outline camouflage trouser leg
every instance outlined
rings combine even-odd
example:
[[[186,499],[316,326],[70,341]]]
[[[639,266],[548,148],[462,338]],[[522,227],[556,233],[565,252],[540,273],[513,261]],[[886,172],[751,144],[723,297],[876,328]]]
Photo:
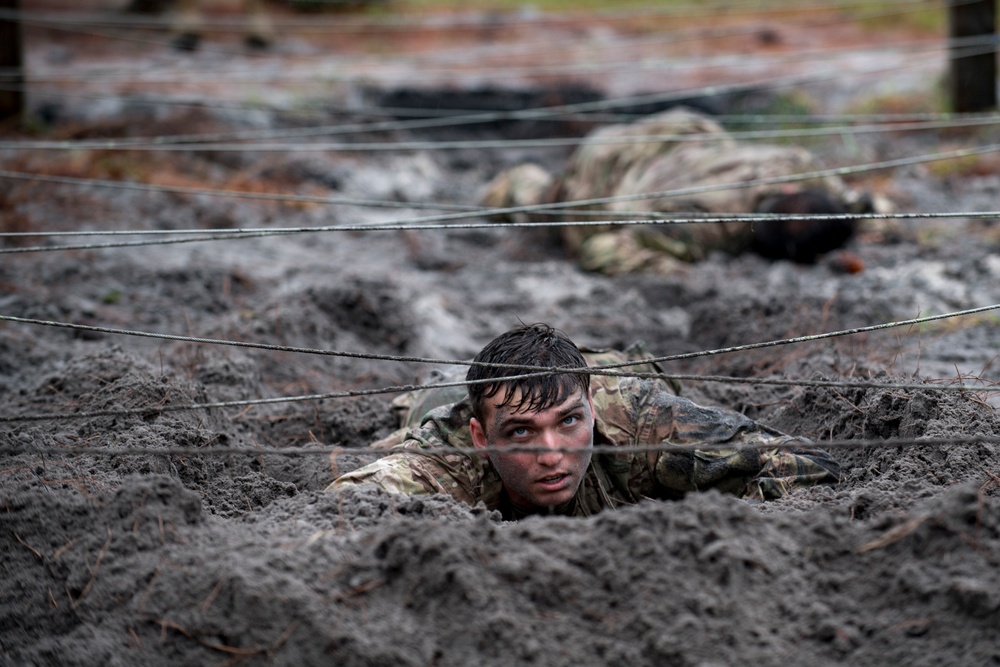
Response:
[[[589,271],[613,275],[632,273],[651,273],[663,275],[675,274],[684,270],[685,263],[672,254],[644,247],[634,230],[628,229],[600,233],[588,238],[581,244],[579,261],[582,268]]]
[[[823,450],[810,450],[802,449],[788,450],[774,449],[761,452],[762,468],[758,476],[749,483],[744,493],[745,498],[759,500],[771,500],[784,496],[794,489],[839,482],[840,478],[840,466]]]
[[[684,263],[703,259],[712,252],[719,251],[735,254],[743,250],[749,239],[750,228],[747,223],[735,222],[717,223],[695,223],[672,225],[642,226],[630,226],[596,234],[582,241],[579,252],[581,265],[585,270],[614,275],[637,272],[664,274],[675,274],[684,270]]]
[[[814,449],[790,449],[775,448],[760,450],[746,447],[741,449],[721,449],[686,451],[666,451],[658,456],[655,468],[657,481],[672,492],[682,495],[687,492],[713,489],[753,500],[770,500],[782,497],[795,489],[839,482],[841,468],[825,451]]]

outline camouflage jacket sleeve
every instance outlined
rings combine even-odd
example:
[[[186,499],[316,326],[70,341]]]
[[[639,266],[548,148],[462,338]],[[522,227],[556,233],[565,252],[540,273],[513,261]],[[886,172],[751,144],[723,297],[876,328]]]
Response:
[[[612,442],[623,443],[678,445],[677,449],[648,453],[645,459],[655,483],[651,495],[676,498],[688,492],[713,488],[753,499],[772,499],[784,495],[794,488],[839,481],[839,466],[827,453],[813,447],[810,441],[793,437],[763,426],[736,412],[699,405],[663,390],[659,383],[623,378],[617,388],[610,384],[607,389],[595,394],[595,411],[601,415],[599,427]]]
[[[402,428],[372,446],[386,452],[385,456],[367,465],[342,475],[327,487],[327,491],[346,485],[374,484],[390,492],[410,495],[444,493],[473,506],[482,500],[492,509],[499,501],[501,484],[498,476],[482,457],[468,455],[464,453],[441,451],[447,447],[466,449],[472,447],[469,429],[470,410],[466,401],[433,409],[426,414],[420,426]]]

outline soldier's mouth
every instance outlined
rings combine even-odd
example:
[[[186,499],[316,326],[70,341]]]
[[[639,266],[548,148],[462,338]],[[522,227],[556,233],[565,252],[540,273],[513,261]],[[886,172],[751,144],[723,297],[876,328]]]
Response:
[[[551,490],[555,490],[560,488],[569,480],[570,476],[568,473],[559,473],[561,474],[552,475],[538,480],[538,484]]]

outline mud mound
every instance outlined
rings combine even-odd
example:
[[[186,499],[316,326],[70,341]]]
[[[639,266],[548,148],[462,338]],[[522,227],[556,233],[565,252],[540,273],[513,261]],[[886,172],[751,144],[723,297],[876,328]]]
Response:
[[[336,659],[346,664],[462,664],[474,654],[482,664],[700,664],[710,661],[779,664],[792,656],[808,654],[811,664],[875,664],[888,658],[914,664],[935,664],[928,651],[943,645],[984,663],[997,657],[992,631],[1000,601],[990,576],[1000,544],[1000,504],[966,484],[917,507],[911,516],[870,526],[822,511],[764,516],[742,502],[709,492],[670,504],[649,503],[628,511],[581,520],[532,519],[516,524],[497,524],[489,515],[440,499],[396,498],[372,490],[302,495],[277,501],[228,528],[203,514],[197,496],[166,476],[128,477],[102,504],[84,500],[69,504],[46,493],[4,499],[6,524],[18,535],[33,536],[32,523],[47,515],[73,516],[76,520],[49,531],[50,541],[30,540],[7,566],[33,573],[32,580],[47,585],[26,590],[28,621],[11,657],[19,661],[54,661],[64,664],[112,664],[140,649],[148,664],[202,663],[238,654],[257,662],[276,655],[286,664]]]

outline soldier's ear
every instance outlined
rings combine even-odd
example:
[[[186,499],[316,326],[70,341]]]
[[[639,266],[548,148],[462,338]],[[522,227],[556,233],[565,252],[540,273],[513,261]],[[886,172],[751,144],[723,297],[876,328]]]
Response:
[[[470,419],[470,433],[474,447],[478,449],[485,449],[487,446],[487,440],[485,432],[479,420],[474,417]]]

